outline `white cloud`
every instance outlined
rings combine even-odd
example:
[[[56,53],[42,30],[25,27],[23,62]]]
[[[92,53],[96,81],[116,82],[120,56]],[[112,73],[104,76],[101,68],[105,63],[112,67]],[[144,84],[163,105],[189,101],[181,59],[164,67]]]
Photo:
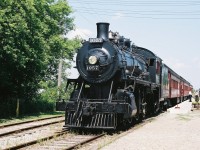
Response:
[[[182,69],[187,67],[187,65],[182,62],[177,62],[173,65],[174,67],[174,68],[178,69]]]
[[[75,30],[71,31],[67,34],[67,38],[71,39],[77,36],[78,36],[84,39],[89,39],[87,38],[91,37],[92,33],[90,30],[86,29],[76,28]]]
[[[79,77],[79,73],[77,69],[75,68],[70,68],[72,69],[68,69],[66,70],[67,76],[69,79],[77,79]]]
[[[117,13],[115,13],[113,18],[114,20],[118,20],[122,18],[123,16],[124,18],[124,14],[119,12]]]
[[[164,60],[167,60],[164,63],[167,65],[177,73],[180,75],[192,84],[194,89],[195,89],[199,88],[199,84],[198,80],[199,82],[200,66],[200,60],[199,58],[194,56],[194,58],[187,59],[179,58],[178,59],[173,57],[164,58]]]
[[[66,69],[65,73],[66,73],[68,78],[71,79],[77,79],[79,75],[78,70],[75,68],[74,68],[76,65],[76,61],[75,63],[77,54],[75,54],[73,58],[73,61],[69,61],[71,62],[71,68]],[[69,62],[67,59],[66,62]]]
[[[170,67],[172,69],[176,71],[177,70],[182,70],[188,68],[188,65],[186,61],[182,61],[178,59],[174,58],[167,58],[163,59],[167,61],[163,62]]]
[[[200,69],[200,58],[199,57],[195,57],[191,59],[192,63],[196,65],[195,66],[199,69]],[[193,67],[194,67],[194,66],[193,65]]]

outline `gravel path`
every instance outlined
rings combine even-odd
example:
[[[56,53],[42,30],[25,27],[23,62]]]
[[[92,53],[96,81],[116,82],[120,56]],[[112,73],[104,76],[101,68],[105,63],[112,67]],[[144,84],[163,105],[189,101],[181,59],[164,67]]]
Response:
[[[178,105],[179,108],[175,108],[175,107],[168,109],[167,113],[162,114],[158,116],[155,120],[132,132],[123,137],[120,138],[108,145],[100,150],[199,150],[200,148],[200,110],[195,110],[191,111],[192,107],[191,104],[188,100]]]

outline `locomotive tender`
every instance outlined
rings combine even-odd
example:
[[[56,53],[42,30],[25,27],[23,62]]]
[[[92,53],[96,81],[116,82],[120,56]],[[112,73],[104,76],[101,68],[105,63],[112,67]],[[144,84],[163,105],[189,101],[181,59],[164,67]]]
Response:
[[[162,63],[162,59],[158,57],[152,52],[150,50],[132,45],[130,40],[121,36],[116,32],[109,31],[109,23],[97,23],[97,38],[89,38],[89,40],[84,42],[82,46],[78,51],[76,61],[76,66],[80,75],[78,79],[68,79],[67,86],[74,87],[69,100],[66,104],[65,126],[73,128],[82,128],[115,129],[119,126],[124,126],[131,125],[134,120],[138,120],[167,108],[169,104],[173,105],[186,99],[189,94],[189,92],[192,88],[191,84],[176,73],[166,65]]]

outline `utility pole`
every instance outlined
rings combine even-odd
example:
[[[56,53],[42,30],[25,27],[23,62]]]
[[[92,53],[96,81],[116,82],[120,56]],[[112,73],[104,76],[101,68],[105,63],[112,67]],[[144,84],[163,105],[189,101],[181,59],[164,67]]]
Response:
[[[62,65],[63,61],[61,57],[59,64],[58,71],[58,94],[59,102],[61,99],[61,86],[62,72]]]

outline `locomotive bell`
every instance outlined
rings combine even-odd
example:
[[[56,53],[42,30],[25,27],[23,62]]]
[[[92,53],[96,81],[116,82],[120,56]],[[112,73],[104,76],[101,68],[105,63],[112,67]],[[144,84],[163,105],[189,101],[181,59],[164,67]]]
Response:
[[[97,24],[97,38],[101,38],[105,40],[106,42],[108,39],[109,27],[109,23],[105,23],[102,22],[98,23]]]

